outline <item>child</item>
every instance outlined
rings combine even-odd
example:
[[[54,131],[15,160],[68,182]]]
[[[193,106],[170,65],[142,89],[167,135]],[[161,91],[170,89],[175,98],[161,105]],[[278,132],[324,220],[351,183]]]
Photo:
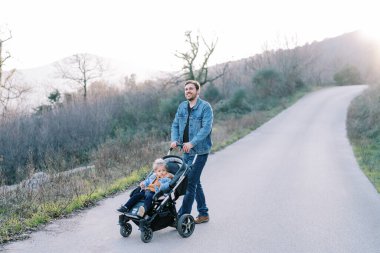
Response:
[[[138,193],[132,196],[125,205],[121,206],[117,211],[125,213],[129,210],[138,202],[142,199],[144,199],[144,205],[139,207],[137,214],[139,217],[143,217],[146,211],[148,211],[151,207],[154,194],[160,190],[160,189],[164,189],[168,187],[170,182],[173,175],[167,172],[167,166],[165,161],[161,158],[154,161],[153,166],[154,173],[145,180],[140,183],[140,186],[142,190]]]

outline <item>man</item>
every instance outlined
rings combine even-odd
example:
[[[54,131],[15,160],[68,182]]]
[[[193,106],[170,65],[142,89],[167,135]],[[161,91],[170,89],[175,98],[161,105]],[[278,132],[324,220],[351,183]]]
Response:
[[[196,156],[196,159],[192,169],[189,173],[187,190],[183,200],[182,206],[179,211],[179,217],[184,214],[190,214],[195,197],[197,204],[197,209],[199,213],[195,220],[196,224],[204,223],[209,221],[208,209],[206,205],[205,196],[201,184],[200,179],[202,171],[206,163],[212,144],[211,137],[213,118],[213,112],[209,103],[199,98],[200,86],[198,82],[193,80],[189,80],[185,82],[185,97],[187,101],[182,102],[179,106],[172,124],[171,131],[171,148],[175,148],[178,143],[182,143],[184,152],[183,157],[184,161],[187,165],[191,165]]]

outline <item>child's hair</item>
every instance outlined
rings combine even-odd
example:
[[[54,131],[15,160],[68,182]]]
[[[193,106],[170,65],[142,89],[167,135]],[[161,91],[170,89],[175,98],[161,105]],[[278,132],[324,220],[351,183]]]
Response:
[[[157,159],[153,162],[153,169],[156,170],[158,166],[162,166],[162,164],[167,171],[167,166],[166,161],[161,158],[159,158]]]

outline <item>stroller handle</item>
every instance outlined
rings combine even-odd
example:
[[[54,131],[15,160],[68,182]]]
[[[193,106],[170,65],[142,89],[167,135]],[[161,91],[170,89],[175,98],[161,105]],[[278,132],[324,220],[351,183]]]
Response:
[[[179,150],[182,151],[183,145],[182,143],[178,143],[177,141],[176,146],[179,147]],[[168,151],[167,155],[170,155],[172,150],[175,148],[170,147],[169,151]]]
[[[180,151],[183,151],[183,143],[178,143],[178,141],[176,145],[178,145],[176,146],[180,148]],[[196,154],[193,160],[191,165],[195,165],[194,164],[198,157],[198,154]],[[169,151],[168,151],[167,155],[170,155],[172,150],[175,148],[170,147]]]

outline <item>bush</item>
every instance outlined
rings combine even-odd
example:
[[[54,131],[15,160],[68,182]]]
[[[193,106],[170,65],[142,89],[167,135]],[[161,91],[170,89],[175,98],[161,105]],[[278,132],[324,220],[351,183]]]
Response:
[[[280,73],[273,69],[263,69],[258,71],[257,71],[253,78],[253,84],[254,86],[253,91],[256,97],[260,98],[264,98],[272,96],[275,97],[282,97],[288,95],[286,91],[286,87],[284,83],[283,79]]]
[[[361,168],[380,193],[380,87],[371,87],[353,101],[349,108],[347,120],[347,127],[348,135],[352,144],[353,149]]]
[[[234,93],[230,99],[226,101],[226,100],[222,101],[215,106],[217,112],[228,113],[233,113],[242,114],[251,111],[251,108],[249,104],[246,100],[247,98],[247,94],[245,90],[241,89],[239,89]]]
[[[170,122],[174,119],[178,106],[181,102],[185,100],[184,93],[182,89],[181,89],[172,94],[170,94],[165,98],[159,101],[159,112],[160,118],[165,119],[165,122]]]
[[[360,84],[361,82],[361,78],[360,71],[354,66],[346,65],[343,69],[336,73],[333,78],[337,85],[345,85]]]
[[[219,101],[222,97],[220,92],[218,88],[212,83],[210,83],[206,88],[204,92],[204,96],[205,100],[206,100],[211,103],[215,103]]]
[[[380,136],[380,87],[371,87],[353,101],[348,112],[348,116],[347,125],[348,132],[351,138],[363,138],[363,137],[371,139]]]

